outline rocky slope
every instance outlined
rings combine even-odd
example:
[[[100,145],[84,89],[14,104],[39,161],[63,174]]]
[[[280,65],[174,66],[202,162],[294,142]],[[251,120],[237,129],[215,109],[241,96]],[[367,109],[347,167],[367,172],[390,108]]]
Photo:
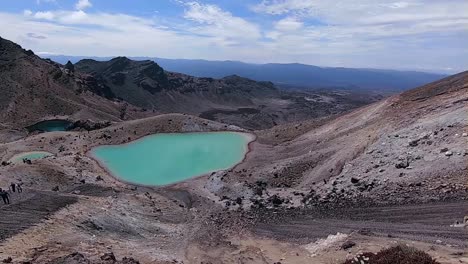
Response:
[[[467,112],[467,74],[464,73],[357,110],[343,116],[282,126],[254,132],[258,137],[245,161],[231,170],[208,175],[165,187],[139,187],[120,182],[108,174],[86,153],[93,146],[104,144],[119,144],[150,134],[162,132],[219,131],[235,127],[183,114],[171,114],[121,122],[105,128],[88,132],[72,131],[33,135],[17,141],[0,145],[3,162],[19,152],[38,150],[51,152],[56,156],[26,164],[0,165],[0,187],[13,182],[22,182],[25,193],[12,193],[12,204],[0,207],[3,219],[0,223],[0,258],[15,262],[52,263],[119,263],[130,258],[145,263],[337,263],[361,251],[374,251],[399,243],[410,243],[428,251],[442,263],[455,263],[466,258],[466,233],[460,228],[449,227],[456,221],[462,221],[467,207],[466,194],[466,158],[464,154]],[[357,245],[343,251],[341,245],[350,239]]]
[[[246,180],[244,192],[238,186],[232,190],[232,197],[255,195],[256,183],[263,181],[272,194],[278,192],[292,200],[301,200],[312,205],[316,203],[325,202],[335,204],[357,203],[362,200],[374,203],[394,203],[427,202],[435,200],[466,199],[468,193],[467,178],[468,151],[467,147],[468,119],[468,72],[464,72],[387,99],[333,119],[320,122],[305,122],[289,126],[278,127],[258,132],[259,139],[253,148],[259,150],[252,152],[245,162],[222,178],[231,186],[239,177]]]
[[[74,119],[85,119],[115,121],[120,121],[122,109],[126,108],[127,118],[142,117],[137,107],[127,107],[125,103],[110,100],[110,90],[96,81],[92,76],[79,74],[70,69],[51,61],[41,59],[31,51],[27,51],[10,41],[0,38],[0,91],[0,123],[4,129],[20,129],[44,119],[59,117]]]

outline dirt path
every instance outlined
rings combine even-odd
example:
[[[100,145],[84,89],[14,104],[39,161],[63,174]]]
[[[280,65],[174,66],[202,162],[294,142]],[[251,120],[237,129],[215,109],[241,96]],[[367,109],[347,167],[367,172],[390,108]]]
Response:
[[[0,205],[0,241],[1,241],[37,224],[53,213],[62,208],[77,201],[77,198],[70,196],[66,196],[58,194],[59,193],[38,191],[27,189],[22,193],[11,193],[10,199],[12,203],[9,205]]]
[[[418,205],[393,206],[345,209],[333,212],[334,216],[329,216],[312,212],[304,212],[300,215],[286,216],[283,220],[276,223],[258,223],[253,229],[256,234],[283,240],[290,240],[301,243],[308,243],[315,240],[338,232],[345,233],[361,230],[361,233],[374,236],[388,236],[435,243],[440,243],[456,245],[463,247],[468,247],[468,229],[449,227],[456,221],[461,221],[468,210],[468,200],[458,202],[448,202]]]

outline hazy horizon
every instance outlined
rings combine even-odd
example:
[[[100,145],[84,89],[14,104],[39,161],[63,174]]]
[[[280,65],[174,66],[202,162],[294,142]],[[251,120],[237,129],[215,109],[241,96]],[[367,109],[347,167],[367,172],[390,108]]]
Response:
[[[353,69],[374,70],[391,71],[395,71],[412,72],[410,71],[425,73],[429,73],[445,75],[449,75],[467,71],[468,69],[466,69],[459,71],[454,71],[442,70],[438,71],[429,69],[420,69],[402,68],[398,69],[386,68],[353,67],[341,66],[333,66],[310,64],[303,63],[297,62],[272,62],[262,63],[248,62],[237,60],[216,60],[202,59],[174,58],[160,57],[138,56],[115,55],[107,56],[96,56],[94,55],[90,56],[70,55],[62,54],[36,53],[39,57],[46,59],[52,59],[59,57],[69,58],[88,59],[98,59],[103,61],[118,57],[126,57],[133,60],[142,60],[144,59],[155,60],[156,64],[158,59],[162,60],[185,61],[201,61],[218,63],[228,62],[239,63],[253,65],[279,64],[282,65],[291,65],[296,64],[324,68],[346,68]]]
[[[445,73],[457,73],[468,69],[468,13],[468,2],[461,0],[447,2],[415,0],[398,1],[384,0],[375,1],[365,0],[350,1],[252,0],[228,1],[201,0],[197,1],[175,0],[148,1],[40,0],[7,1],[0,8],[0,25],[2,29],[0,35],[40,54],[52,54],[68,56],[101,57],[113,57],[117,54],[130,57],[152,57],[172,59],[197,59],[213,61],[237,61],[256,64],[273,63],[296,63],[326,67],[366,68]]]

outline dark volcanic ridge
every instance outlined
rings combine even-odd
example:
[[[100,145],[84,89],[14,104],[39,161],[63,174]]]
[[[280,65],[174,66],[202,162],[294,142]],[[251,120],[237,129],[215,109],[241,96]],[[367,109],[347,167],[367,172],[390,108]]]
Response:
[[[259,82],[233,75],[219,79],[195,77],[183,74],[166,71],[153,61],[136,61],[123,57],[118,57],[108,61],[82,60],[74,65],[77,70],[91,75],[110,90],[110,94],[117,98],[146,109],[167,113],[178,112],[196,115],[209,119],[236,125],[250,129],[259,129],[268,128],[278,124],[326,116],[341,113],[350,109],[378,100],[381,96],[359,92],[342,91],[296,92],[279,90],[272,82]]]

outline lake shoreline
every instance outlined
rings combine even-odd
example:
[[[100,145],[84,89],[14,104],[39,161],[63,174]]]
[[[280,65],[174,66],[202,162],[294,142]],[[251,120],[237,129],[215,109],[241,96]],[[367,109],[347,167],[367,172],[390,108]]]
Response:
[[[89,157],[96,162],[99,168],[106,172],[106,174],[110,176],[114,179],[120,182],[130,185],[142,187],[155,188],[163,188],[173,186],[187,181],[201,178],[209,175],[215,172],[226,171],[234,168],[245,161],[248,155],[252,150],[252,144],[257,140],[257,136],[251,133],[234,131],[211,131],[209,132],[182,132],[156,133],[144,136],[134,140],[120,144],[106,144],[93,147],[88,150],[85,155]],[[246,142],[242,159],[238,162],[229,167],[221,169],[212,170],[205,173],[200,174],[190,177],[186,179],[167,184],[156,185],[154,184],[146,184],[130,182],[109,169],[107,165],[97,157],[93,150],[99,147],[116,147],[128,145],[136,142],[148,137],[156,135],[162,135],[185,134],[195,134],[218,133],[225,133],[227,132],[243,136]]]

